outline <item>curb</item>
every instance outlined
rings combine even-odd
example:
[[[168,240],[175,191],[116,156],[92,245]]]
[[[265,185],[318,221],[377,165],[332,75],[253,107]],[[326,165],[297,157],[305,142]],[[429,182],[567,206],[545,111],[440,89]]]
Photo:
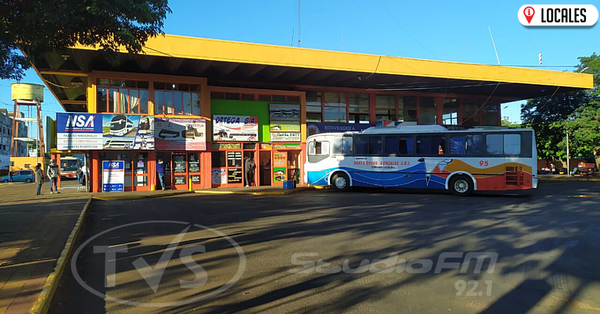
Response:
[[[92,199],[97,200],[107,201],[116,200],[128,200],[141,199],[150,198],[165,197],[177,195],[193,193],[193,191],[189,191],[185,190],[187,191],[179,191],[167,192],[158,194],[136,195],[129,195],[109,196],[103,197],[105,196],[93,196],[92,194]]]
[[[48,312],[50,304],[58,286],[59,281],[63,274],[67,264],[67,259],[70,255],[74,247],[74,244],[82,228],[83,223],[93,198],[90,198],[86,203],[76,223],[67,240],[66,244],[61,253],[53,272],[47,277],[42,291],[33,306],[29,312],[35,314],[44,314]]]
[[[261,192],[239,191],[219,191],[218,189],[212,190],[197,190],[193,192],[203,194],[227,194],[250,195],[284,195],[302,192],[311,189],[307,187],[301,187],[295,189],[276,191]]]
[[[563,177],[565,178],[561,177],[554,178],[550,177],[551,178],[538,178],[538,181],[554,181],[573,182],[581,181],[584,182],[600,182],[600,178],[587,178]]]

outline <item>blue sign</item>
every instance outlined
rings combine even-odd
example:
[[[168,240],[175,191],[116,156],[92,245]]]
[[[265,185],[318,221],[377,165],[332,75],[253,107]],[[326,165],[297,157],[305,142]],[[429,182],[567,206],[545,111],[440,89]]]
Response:
[[[101,115],[97,114],[77,113],[57,113],[57,133],[95,133],[102,134],[102,122]]]
[[[125,163],[123,160],[104,160],[102,163],[103,172],[102,176],[103,180],[102,188],[103,192],[112,192],[116,191],[120,192],[124,191],[124,181],[125,177],[124,173],[125,171],[124,167]]]
[[[316,134],[324,133],[341,132],[350,132],[361,131],[373,126],[375,125],[369,124],[361,124],[339,123],[306,123],[308,136]]]

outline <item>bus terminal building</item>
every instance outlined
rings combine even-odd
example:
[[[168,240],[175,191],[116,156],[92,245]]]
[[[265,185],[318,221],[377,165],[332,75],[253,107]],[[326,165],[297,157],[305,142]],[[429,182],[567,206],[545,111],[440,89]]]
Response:
[[[413,122],[422,125],[500,126],[501,103],[593,88],[593,75],[586,74],[360,54],[167,35],[149,39],[141,56],[124,52],[108,56],[95,48],[79,46],[34,57],[33,66],[66,111],[57,114],[55,139],[51,140],[53,158],[76,153],[85,153],[89,158],[89,182],[93,193],[102,191],[115,173],[126,191],[157,189],[156,163],[160,158],[165,164],[165,185],[173,189],[235,187],[249,185],[282,185],[284,181],[296,178],[301,184],[307,136],[318,133],[362,130],[381,121]],[[253,159],[255,166],[251,178],[245,178],[245,158]],[[112,161],[119,161],[118,172],[110,172]]]

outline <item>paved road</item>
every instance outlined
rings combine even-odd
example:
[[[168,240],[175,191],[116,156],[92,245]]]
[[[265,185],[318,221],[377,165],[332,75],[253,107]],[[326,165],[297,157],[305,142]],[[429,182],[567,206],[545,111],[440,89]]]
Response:
[[[76,269],[83,282],[104,298],[96,296],[78,284],[71,270],[63,278],[52,307],[52,313],[232,313],[236,312],[257,313],[594,313],[600,312],[600,269],[596,267],[600,254],[600,184],[592,182],[543,183],[532,195],[481,195],[465,198],[442,194],[371,190],[349,193],[314,191],[283,196],[186,195],[148,200],[97,202],[93,204],[91,218],[84,233],[85,240],[106,230],[123,225],[152,220],[178,221],[183,223],[151,223],[132,225],[104,233],[87,244],[76,258]],[[93,252],[93,246],[108,246],[127,250],[107,259],[116,268],[116,275],[106,277],[105,254]],[[477,252],[497,253],[497,263],[484,262],[479,270],[475,260],[466,258],[466,254]],[[202,224],[226,234],[238,243],[245,253],[245,266],[232,244],[218,234],[190,224]],[[241,269],[242,277],[226,291],[203,301],[192,301],[215,292]],[[180,302],[165,308],[146,307],[120,303],[115,300],[150,304]],[[192,264],[183,248],[204,245],[205,252],[192,251]],[[569,197],[584,194],[598,197]],[[444,265],[440,257],[446,257]]]

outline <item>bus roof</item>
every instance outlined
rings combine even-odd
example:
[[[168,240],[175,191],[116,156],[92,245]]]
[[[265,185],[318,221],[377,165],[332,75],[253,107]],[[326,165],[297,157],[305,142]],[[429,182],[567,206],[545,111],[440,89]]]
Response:
[[[395,127],[371,127],[366,129],[361,132],[353,131],[343,132],[321,133],[309,136],[311,137],[318,136],[338,136],[346,134],[399,134],[408,133],[412,134],[435,133],[449,133],[447,132],[456,133],[491,132],[512,132],[533,131],[532,129],[524,128],[513,128],[498,126],[477,126],[471,127],[453,126],[431,125],[416,125],[412,124],[406,125],[400,124]]]

